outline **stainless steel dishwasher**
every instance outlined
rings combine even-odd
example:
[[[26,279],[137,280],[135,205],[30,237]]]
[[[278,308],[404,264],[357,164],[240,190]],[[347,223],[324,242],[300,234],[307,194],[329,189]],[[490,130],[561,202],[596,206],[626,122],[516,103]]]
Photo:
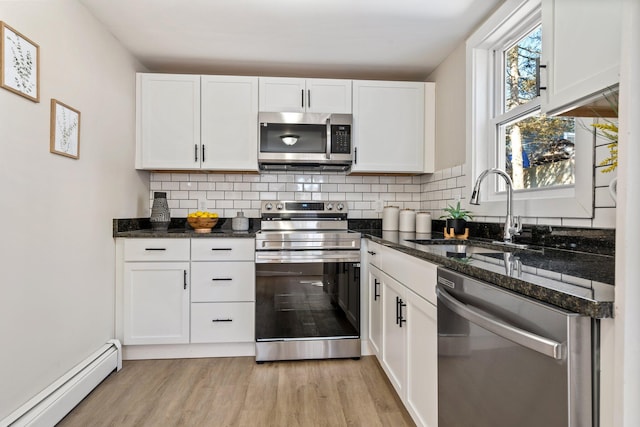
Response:
[[[592,339],[590,318],[560,309],[448,270],[438,268],[438,399],[439,427],[579,427],[592,426]]]

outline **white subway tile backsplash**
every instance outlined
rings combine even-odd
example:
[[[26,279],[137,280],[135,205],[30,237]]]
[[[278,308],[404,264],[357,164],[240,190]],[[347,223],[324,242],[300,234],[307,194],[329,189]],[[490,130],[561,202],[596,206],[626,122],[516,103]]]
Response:
[[[175,217],[185,216],[191,211],[198,209],[198,200],[206,200],[206,208],[226,217],[233,217],[240,209],[248,217],[255,218],[260,216],[261,200],[276,200],[325,201],[329,200],[346,201],[350,207],[349,218],[381,218],[382,213],[375,210],[377,200],[383,201],[383,206],[392,205],[412,209],[430,211],[436,220],[445,213],[443,209],[461,198],[468,199],[468,180],[465,174],[466,164],[423,175],[409,176],[372,175],[354,176],[335,173],[301,173],[277,172],[262,174],[151,173],[150,188],[150,198],[152,202],[154,191],[166,191],[171,213]],[[615,174],[601,174],[596,166],[595,197],[595,214],[593,219],[549,218],[522,218],[523,223],[556,226],[615,228],[615,205],[608,192],[608,184]],[[475,221],[496,223],[503,222],[502,217],[474,217]]]
[[[167,191],[175,190],[179,190],[180,186],[179,182],[163,181],[162,184],[162,190]]]
[[[275,183],[268,183],[268,190],[278,192],[287,190],[287,183],[281,182],[277,182]],[[290,185],[296,185],[294,184],[289,184]]]
[[[207,176],[206,174],[198,173],[192,173],[190,174],[189,175],[189,181],[195,182],[206,181],[207,181]]]

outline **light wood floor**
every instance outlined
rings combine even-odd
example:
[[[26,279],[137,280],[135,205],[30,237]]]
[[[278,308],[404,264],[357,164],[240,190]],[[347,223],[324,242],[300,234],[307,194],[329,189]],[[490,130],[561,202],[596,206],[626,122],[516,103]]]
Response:
[[[358,360],[333,360],[282,362],[256,364],[253,357],[162,360],[126,361],[121,372],[112,374],[57,425],[62,427],[83,426],[279,426],[293,427],[298,426],[389,426],[396,427],[415,426],[374,357],[368,356]]]

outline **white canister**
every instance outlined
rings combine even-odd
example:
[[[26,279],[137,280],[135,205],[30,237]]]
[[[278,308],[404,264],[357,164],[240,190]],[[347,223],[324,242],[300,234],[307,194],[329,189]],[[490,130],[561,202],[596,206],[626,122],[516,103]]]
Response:
[[[432,233],[432,220],[430,212],[417,212],[416,217],[416,233]]]
[[[399,206],[387,206],[383,208],[382,227],[383,230],[392,231],[398,231],[399,223]]]
[[[399,214],[399,232],[415,232],[416,222],[416,212],[412,209],[402,209]]]
[[[233,218],[232,219],[232,230],[235,231],[247,231],[249,227],[249,219],[245,217],[244,216],[243,212],[237,212],[237,216]]]

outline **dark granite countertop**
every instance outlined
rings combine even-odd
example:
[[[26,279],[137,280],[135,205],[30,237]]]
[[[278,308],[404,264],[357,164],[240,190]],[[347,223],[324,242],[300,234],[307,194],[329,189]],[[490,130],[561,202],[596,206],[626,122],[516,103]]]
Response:
[[[250,220],[248,231],[235,231],[231,229],[231,219],[221,218],[210,233],[196,233],[188,224],[185,218],[172,218],[168,231],[156,231],[151,229],[151,225],[148,218],[139,218],[135,219],[113,219],[113,238],[222,238],[226,237],[241,238],[253,238],[258,230],[256,227],[256,222]]]
[[[378,229],[366,230],[359,229],[361,234],[372,241],[437,264],[449,269],[564,309],[596,318],[613,317],[615,257],[611,255],[606,255],[534,246],[524,249],[508,248],[494,244],[485,239],[455,240],[445,240],[440,232],[429,235],[417,235],[413,233],[384,232]],[[461,247],[455,248],[459,244],[470,244],[473,248],[463,255],[456,252]],[[420,244],[409,240],[432,239],[428,244]]]

